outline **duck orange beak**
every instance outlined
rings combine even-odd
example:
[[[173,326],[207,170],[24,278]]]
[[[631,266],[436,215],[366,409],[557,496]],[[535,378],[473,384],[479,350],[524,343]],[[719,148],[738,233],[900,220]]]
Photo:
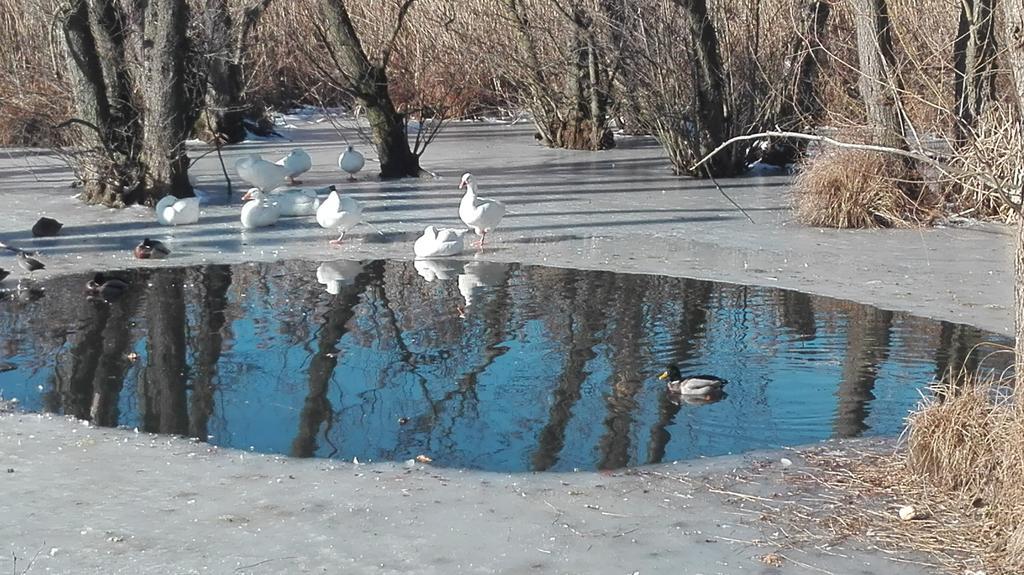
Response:
[[[669,375],[667,371],[662,373],[658,376],[659,381],[660,380],[665,380],[669,378]]]
[[[460,190],[464,188],[465,186],[465,180],[461,180],[463,181],[460,181],[459,188]]]
[[[249,201],[253,199],[251,191],[247,191],[241,198],[242,201]]]

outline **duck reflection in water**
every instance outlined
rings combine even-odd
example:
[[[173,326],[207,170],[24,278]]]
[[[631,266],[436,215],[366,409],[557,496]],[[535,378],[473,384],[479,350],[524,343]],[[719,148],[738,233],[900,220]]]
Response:
[[[364,270],[363,266],[360,262],[351,260],[335,260],[337,261],[324,262],[319,265],[316,272],[317,280],[320,284],[324,284],[326,290],[329,294],[336,295],[340,293],[342,287],[352,285],[356,279]]]
[[[508,267],[506,264],[482,261],[473,261],[466,264],[462,272],[458,277],[458,288],[465,302],[464,306],[458,308],[459,318],[465,318],[467,312],[473,305],[478,295],[483,289],[501,286],[505,284]]]

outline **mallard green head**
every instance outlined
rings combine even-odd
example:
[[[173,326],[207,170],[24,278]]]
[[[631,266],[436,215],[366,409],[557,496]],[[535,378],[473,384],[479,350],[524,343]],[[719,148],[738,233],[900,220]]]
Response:
[[[663,373],[658,376],[660,380],[674,381],[678,381],[682,380],[682,376],[680,370],[676,364],[669,364]]]

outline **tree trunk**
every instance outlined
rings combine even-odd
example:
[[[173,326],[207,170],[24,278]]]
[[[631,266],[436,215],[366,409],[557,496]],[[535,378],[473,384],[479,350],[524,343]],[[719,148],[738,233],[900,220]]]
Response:
[[[953,49],[954,71],[954,103],[956,116],[953,127],[955,145],[960,148],[966,144],[986,103],[994,97],[995,84],[996,44],[993,13],[996,0],[961,0],[958,30]]]
[[[894,58],[890,19],[886,0],[852,0],[857,40],[860,75],[858,87],[866,108],[868,126],[871,131],[873,143],[892,147],[905,148],[906,144],[902,115],[897,97],[900,87],[898,79],[893,71]]]
[[[207,32],[205,53],[206,63],[205,108],[209,118],[200,118],[212,137],[218,137],[228,144],[242,141],[246,135],[245,119],[253,116],[253,108],[245,101],[243,72],[249,36],[272,0],[256,0],[244,8],[237,22],[232,18],[228,0],[205,0],[204,21]]]
[[[419,157],[411,151],[408,140],[404,114],[398,113],[390,96],[386,67],[387,61],[378,66],[370,62],[352,23],[343,0],[322,0],[321,4],[327,23],[329,41],[337,51],[337,63],[349,89],[360,104],[365,107],[381,165],[380,177],[386,179],[420,175]]]
[[[152,204],[169,193],[181,197],[193,195],[187,175],[188,159],[184,143],[191,131],[185,92],[186,72],[185,67],[188,12],[186,0],[149,0],[145,12],[143,48],[144,56],[143,79],[140,88],[144,111],[141,161],[144,165],[144,195],[136,202]]]
[[[1024,123],[1024,4],[1018,0],[1001,2],[1002,12],[1003,39],[1006,43],[1006,62],[1011,73],[1017,101],[1016,111],[1018,124]],[[1024,399],[1024,218],[1018,217],[1018,229],[1015,256],[1015,386],[1017,403],[1021,404]],[[1005,190],[1010,193],[1020,193],[1024,190]]]
[[[728,99],[725,87],[725,75],[717,33],[709,15],[706,0],[674,0],[675,4],[682,8],[689,27],[690,36],[693,40],[694,60],[692,64],[694,75],[694,129],[699,143],[698,150],[701,157],[705,156],[728,138],[730,133],[730,113],[728,109]],[[719,153],[705,164],[712,175],[734,175],[742,163],[737,158],[736,153]]]
[[[803,131],[814,127],[820,122],[825,110],[821,100],[818,79],[822,60],[825,56],[823,40],[827,33],[831,7],[829,2],[821,0],[802,0],[800,7],[800,20],[789,52],[792,62],[788,68],[788,88],[780,93],[778,108],[775,113],[775,122],[781,130]],[[808,141],[801,139],[779,139],[771,142],[767,149],[760,153],[760,160],[770,164],[782,166],[793,163],[803,155]]]
[[[138,390],[142,428],[147,432],[167,433],[184,435],[188,430],[187,397],[187,354],[185,334],[186,326],[186,310],[183,287],[183,273],[181,269],[162,269],[154,272],[148,279],[149,287],[146,291],[145,315],[147,323],[147,364]]]

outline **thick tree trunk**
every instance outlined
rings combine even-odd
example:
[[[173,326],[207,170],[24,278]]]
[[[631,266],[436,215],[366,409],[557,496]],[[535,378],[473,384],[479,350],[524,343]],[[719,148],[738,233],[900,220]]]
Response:
[[[954,70],[954,101],[956,118],[953,126],[954,140],[958,148],[966,144],[986,103],[994,98],[995,85],[996,43],[993,12],[997,0],[961,0],[957,37],[953,48]]]
[[[207,33],[206,40],[206,68],[205,107],[209,118],[200,118],[211,136],[217,137],[228,143],[242,142],[246,135],[245,119],[254,116],[252,107],[245,101],[243,72],[249,36],[272,0],[256,0],[243,9],[238,21],[233,18],[227,0],[205,0],[204,21]]]
[[[140,381],[140,416],[144,431],[185,435],[188,430],[187,397],[187,354],[185,334],[186,326],[186,310],[181,269],[162,269],[154,272],[149,278],[146,294],[145,314],[147,323],[147,363],[144,374]]]
[[[860,75],[858,87],[866,108],[868,126],[871,131],[874,143],[901,148],[906,146],[902,117],[897,96],[900,86],[897,78],[893,71],[894,58],[890,19],[886,0],[852,0],[856,31]]]
[[[409,145],[404,115],[398,113],[390,96],[386,69],[387,61],[378,66],[370,62],[352,23],[343,0],[322,0],[321,4],[327,23],[329,39],[337,51],[337,62],[349,84],[348,88],[366,109],[381,166],[380,178],[396,178],[420,175],[419,157],[413,153]]]
[[[674,0],[675,4],[683,9],[693,43],[695,61],[691,63],[695,77],[694,128],[699,144],[698,149],[700,157],[707,155],[728,138],[731,132],[727,93],[725,87],[725,75],[717,33],[709,15],[706,0]],[[712,175],[734,175],[742,164],[734,153],[720,153],[705,164]]]
[[[1003,38],[1006,43],[1006,62],[1011,73],[1017,101],[1017,123],[1024,123],[1024,4],[1018,0],[1001,2]],[[1016,337],[1015,354],[1015,366],[1016,398],[1019,405],[1024,399],[1024,218],[1019,218],[1015,257],[1015,333]],[[1024,190],[1006,190],[1019,193]]]
[[[205,0],[204,20],[207,34],[206,57],[206,70],[207,80],[205,97],[206,117],[202,118],[212,137],[220,138],[227,143],[237,143],[245,138],[245,126],[243,121],[246,116],[246,108],[243,102],[243,81],[241,63],[235,60],[236,52],[232,35],[233,27],[227,0]]]
[[[146,6],[143,47],[144,57],[143,80],[141,84],[141,98],[144,109],[142,148],[141,158],[145,169],[145,194],[136,202],[152,204],[169,193],[182,198],[193,194],[187,175],[188,159],[184,143],[191,130],[185,92],[186,73],[185,68],[188,12],[186,0],[150,0]]]

